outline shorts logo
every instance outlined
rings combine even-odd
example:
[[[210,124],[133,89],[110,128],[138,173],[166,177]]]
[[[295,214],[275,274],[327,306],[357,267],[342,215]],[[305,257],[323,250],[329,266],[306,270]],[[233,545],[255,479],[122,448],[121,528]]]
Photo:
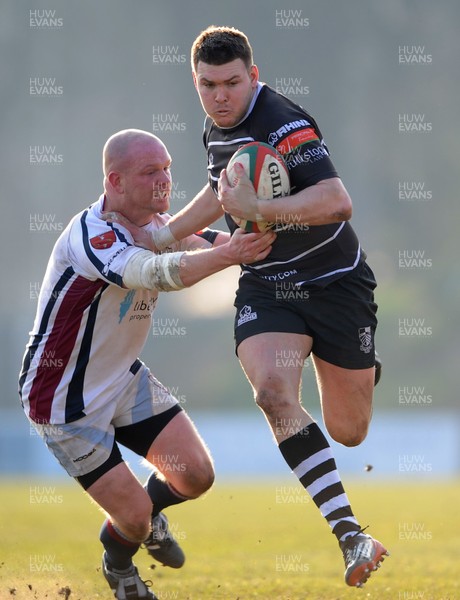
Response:
[[[73,462],[80,462],[86,459],[91,456],[95,451],[96,453],[96,448],[93,448],[90,452],[84,455],[80,456],[75,459],[73,459]]]
[[[366,354],[370,352],[373,348],[372,339],[371,327],[364,327],[359,329],[358,332],[359,338],[361,343],[360,350]]]
[[[252,312],[252,308],[250,306],[246,305],[240,310],[239,314],[239,318],[237,323],[237,327],[247,322],[257,319],[257,312]]]

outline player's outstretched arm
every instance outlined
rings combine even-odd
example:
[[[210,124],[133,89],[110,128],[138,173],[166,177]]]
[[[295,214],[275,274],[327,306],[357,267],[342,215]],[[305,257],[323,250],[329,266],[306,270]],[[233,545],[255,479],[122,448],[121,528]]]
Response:
[[[265,258],[271,250],[271,246],[276,236],[271,230],[262,234],[256,233],[246,233],[238,229],[227,243],[208,249],[194,251],[168,253],[157,255],[147,250],[136,252],[126,265],[123,277],[124,287],[131,289],[158,289],[162,291],[178,290],[192,285],[211,275],[232,265],[256,262]]]
[[[224,212],[214,193],[207,184],[189,204],[171,218],[166,225],[152,233],[135,225],[119,212],[109,211],[102,214],[101,218],[106,221],[116,222],[126,227],[133,237],[137,245],[155,252],[161,251],[178,241],[203,229],[222,216]],[[220,233],[214,245],[219,245],[228,240]]]
[[[207,183],[200,192],[181,210],[174,215],[168,223],[172,234],[176,240],[180,240],[209,225],[222,216],[224,212],[214,193]]]
[[[193,252],[185,252],[181,264],[180,274],[184,286],[190,286],[210,275],[230,266],[243,263],[247,264],[263,260],[269,253],[276,236],[271,230],[263,234],[249,234],[238,228],[227,243],[210,249]]]
[[[101,214],[101,219],[107,222],[118,223],[128,230],[132,237],[136,246],[144,248],[156,253],[160,252],[154,242],[155,235],[159,230],[152,231],[136,225],[121,213],[116,211],[108,211]],[[186,238],[194,238],[194,247],[188,248],[186,244],[185,249],[209,248],[209,242],[203,232],[210,231],[205,228],[198,231],[201,235],[196,235],[186,236]],[[218,230],[213,230],[216,234],[212,242],[212,246],[218,246],[228,242],[230,238],[230,233]],[[200,238],[202,243],[199,243]],[[172,242],[177,244],[177,241]]]
[[[181,210],[171,218],[166,226],[159,230],[155,237],[155,244],[160,250],[163,249],[175,241],[178,241],[206,227],[214,222],[224,214],[222,207],[210,187],[207,183],[202,190]]]

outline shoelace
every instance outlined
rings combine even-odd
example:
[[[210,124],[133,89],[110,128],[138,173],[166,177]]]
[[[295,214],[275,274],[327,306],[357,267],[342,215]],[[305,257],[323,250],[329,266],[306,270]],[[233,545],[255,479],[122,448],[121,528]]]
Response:
[[[356,532],[347,538],[348,539],[349,539],[353,538],[359,535],[365,531],[370,526],[365,526],[365,527],[360,529]]]
[[[363,547],[364,543],[359,545],[359,543],[349,547],[344,547],[344,554],[345,564],[347,565],[365,556],[365,554],[363,551]],[[345,544],[348,540],[352,540],[365,531],[368,527],[368,525],[347,538],[345,541]]]

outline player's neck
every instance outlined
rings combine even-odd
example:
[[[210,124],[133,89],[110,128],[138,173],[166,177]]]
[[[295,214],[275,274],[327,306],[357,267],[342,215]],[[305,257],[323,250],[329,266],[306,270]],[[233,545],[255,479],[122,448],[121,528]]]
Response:
[[[125,217],[133,224],[139,227],[141,227],[151,223],[155,216],[156,212],[147,211],[144,209],[134,207],[127,205],[124,201],[119,201],[115,198],[111,197],[106,193],[104,196],[102,211],[105,212],[116,212],[120,213]]]

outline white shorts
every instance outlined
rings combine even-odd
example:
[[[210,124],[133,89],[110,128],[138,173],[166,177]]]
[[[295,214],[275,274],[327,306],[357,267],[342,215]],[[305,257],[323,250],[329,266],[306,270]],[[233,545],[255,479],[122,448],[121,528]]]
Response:
[[[163,413],[179,403],[176,399],[151,373],[140,360],[137,365],[139,368],[126,387],[119,394],[100,409],[74,422],[62,424],[39,424],[31,422],[50,450],[70,476],[78,477],[89,473],[103,464],[110,456],[115,440],[115,429],[140,422]]]

